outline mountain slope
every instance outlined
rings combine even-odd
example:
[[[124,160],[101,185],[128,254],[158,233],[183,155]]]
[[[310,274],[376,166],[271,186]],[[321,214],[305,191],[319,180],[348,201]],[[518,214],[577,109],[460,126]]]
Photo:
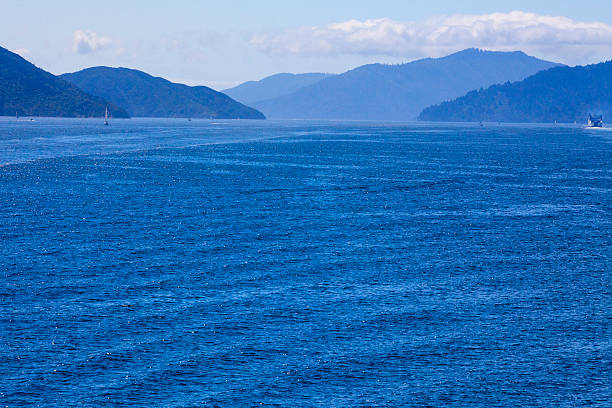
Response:
[[[253,104],[271,118],[318,119],[414,120],[426,106],[460,96],[471,90],[510,80],[520,80],[537,72],[559,65],[554,63],[536,59],[521,52],[496,52],[468,49],[443,58],[433,59],[424,59],[401,65],[386,65],[376,64],[363,66],[339,75],[324,79],[287,96]]]
[[[522,81],[493,86],[483,90],[471,92],[461,98],[425,109],[419,117],[420,120],[435,121],[485,121],[508,122],[584,122],[589,113],[604,113],[604,119],[612,117],[612,61],[595,65],[572,67],[560,67],[541,72]]]
[[[73,85],[33,65],[18,55],[0,47],[0,116],[13,116],[17,113],[22,116],[80,117],[103,117],[107,104],[112,117],[128,117],[127,112],[122,109],[107,102],[101,98],[90,95]]]
[[[162,78],[155,77],[140,71],[125,68],[93,67],[74,73],[64,74],[60,77],[93,94],[105,98],[116,104],[125,108],[132,116],[143,117],[180,117],[233,119],[237,118],[248,119],[266,119],[261,113],[254,109],[235,101],[226,95],[203,86],[190,87],[186,85],[173,83]]]
[[[330,74],[316,73],[296,74],[282,73],[267,77],[258,81],[250,81],[229,89],[222,91],[236,100],[246,104],[250,104],[261,101],[275,98],[290,94],[300,89],[313,84],[321,80],[333,76]]]

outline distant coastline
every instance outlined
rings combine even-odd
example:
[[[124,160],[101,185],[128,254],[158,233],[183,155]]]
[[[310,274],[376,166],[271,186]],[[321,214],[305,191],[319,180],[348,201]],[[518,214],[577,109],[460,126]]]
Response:
[[[0,115],[11,117],[63,117],[84,118],[103,117],[107,108],[111,117],[117,119],[135,116],[229,119],[266,119],[261,112],[235,101],[226,95],[206,87],[189,87],[185,85],[172,83],[161,78],[155,78],[142,72],[133,70],[107,68],[102,71],[111,75],[106,77],[95,69],[95,78],[89,81],[85,77],[93,71],[87,70],[58,77],[35,66],[20,56],[0,46]],[[93,83],[99,86],[92,88],[86,85]]]
[[[244,84],[226,91],[255,104],[253,108],[211,88],[179,84],[136,70],[124,68],[96,67],[72,73],[55,76],[35,66],[16,54],[0,47],[0,115],[22,117],[102,117],[108,108],[110,118],[148,117],[198,119],[249,119],[344,120],[461,122],[568,123],[583,123],[589,114],[601,114],[606,118],[612,117],[611,90],[608,78],[612,77],[612,61],[586,66],[569,67],[531,57],[521,52],[497,52],[469,49],[436,59],[428,58],[401,65],[370,64],[336,75],[314,73],[297,75],[281,74]]]

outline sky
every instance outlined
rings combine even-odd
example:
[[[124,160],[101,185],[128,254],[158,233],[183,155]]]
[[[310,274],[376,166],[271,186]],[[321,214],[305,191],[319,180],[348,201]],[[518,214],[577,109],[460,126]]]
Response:
[[[18,53],[38,66],[55,74],[70,72],[97,65],[129,67],[191,85],[206,85],[221,90],[248,80],[256,80],[278,72],[318,72],[339,73],[366,63],[402,63],[425,57],[438,57],[470,47],[494,50],[521,50],[537,57],[571,65],[580,65],[612,59],[612,1],[518,0],[507,1],[481,0],[443,1],[377,0],[239,1],[175,0],[171,1],[105,0],[100,2],[77,0],[0,0],[0,45]]]

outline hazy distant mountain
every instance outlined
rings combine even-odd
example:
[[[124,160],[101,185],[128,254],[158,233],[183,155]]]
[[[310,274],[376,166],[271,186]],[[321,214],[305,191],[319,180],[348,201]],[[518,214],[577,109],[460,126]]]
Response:
[[[612,118],[612,61],[595,65],[572,67],[559,67],[538,73],[522,81],[492,86],[485,90],[473,91],[458,99],[427,108],[419,116],[419,120],[436,121],[484,121],[507,122],[563,122],[570,123],[576,121],[582,123],[586,121],[589,113],[604,114],[604,118]]]
[[[233,88],[224,90],[223,92],[240,102],[250,104],[287,95],[307,86],[311,85],[321,80],[332,76],[331,74],[317,73],[296,74],[282,73],[267,77],[259,81],[252,81],[246,82]]]
[[[103,117],[107,104],[112,117],[128,117],[127,112],[107,102],[101,98],[90,95],[73,85],[33,65],[18,55],[0,47],[0,116],[13,116],[17,113],[21,116],[79,117]]]
[[[247,119],[266,119],[261,112],[235,101],[228,96],[204,86],[191,87],[186,85],[173,83],[162,78],[155,77],[140,71],[125,68],[93,67],[78,72],[62,75],[61,77],[92,94],[105,98],[116,104],[125,108],[132,116],[141,117],[182,117],[232,119],[236,118]]]
[[[468,49],[443,58],[434,59],[428,58],[401,65],[384,65],[378,64],[366,65],[336,76],[328,77],[289,95],[253,104],[270,118],[376,120],[415,120],[424,107],[460,96],[471,90],[502,82],[521,80],[535,73],[559,65],[554,63],[537,59],[520,52],[496,52]]]

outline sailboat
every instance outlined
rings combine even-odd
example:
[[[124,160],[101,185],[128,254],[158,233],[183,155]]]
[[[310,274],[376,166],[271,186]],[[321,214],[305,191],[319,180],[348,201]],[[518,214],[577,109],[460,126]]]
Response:
[[[107,126],[109,125],[108,118],[108,107],[106,106],[105,114],[105,118],[104,125]]]

